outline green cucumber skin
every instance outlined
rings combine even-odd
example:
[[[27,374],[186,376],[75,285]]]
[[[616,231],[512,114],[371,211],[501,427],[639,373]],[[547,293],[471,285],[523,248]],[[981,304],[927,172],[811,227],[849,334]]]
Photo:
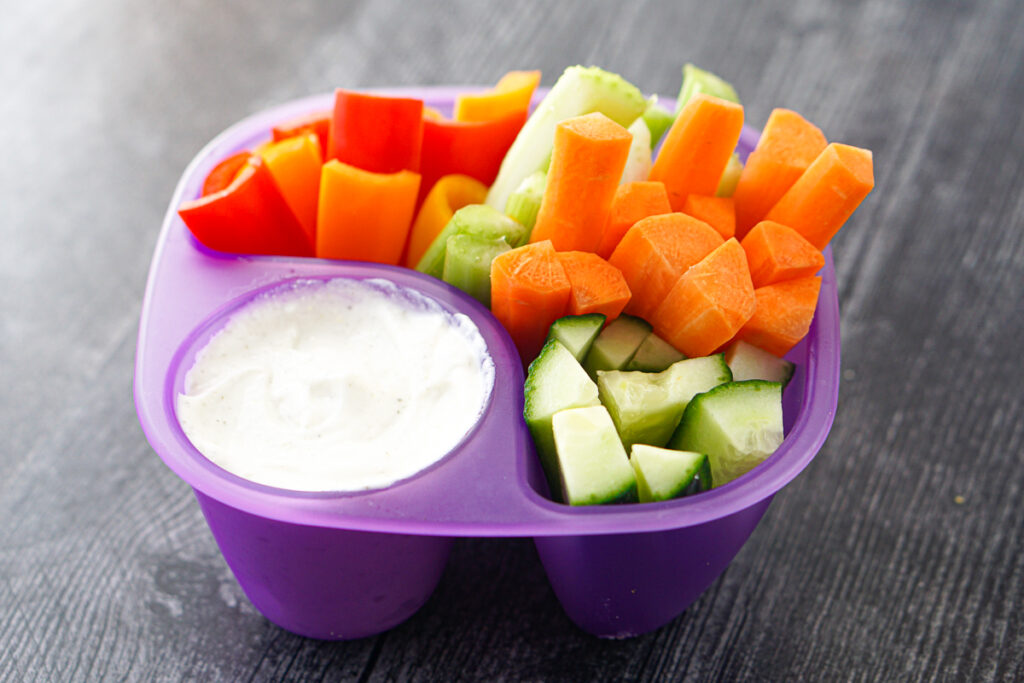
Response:
[[[596,379],[598,370],[621,370],[631,359],[642,342],[652,331],[652,326],[646,321],[638,317],[622,314],[604,328],[594,341],[583,363],[584,368],[592,378]]]
[[[710,469],[707,456],[702,454],[650,447],[642,445],[635,445],[632,450],[630,461],[636,475],[639,502],[659,502],[695,494],[708,489],[710,484]],[[674,473],[671,481],[653,481],[651,477],[659,473],[655,471],[645,471],[644,461],[647,461],[647,470],[651,468],[650,458],[659,456],[677,459],[677,464],[683,468]]]
[[[555,321],[549,329],[548,339],[553,338],[559,340],[574,356],[580,363],[585,358],[596,338],[602,329],[606,318],[605,314],[595,313],[565,316]]]

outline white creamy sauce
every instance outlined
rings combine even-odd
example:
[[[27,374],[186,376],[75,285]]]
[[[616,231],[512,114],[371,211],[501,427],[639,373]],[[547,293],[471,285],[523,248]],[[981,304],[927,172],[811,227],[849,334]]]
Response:
[[[335,279],[324,282],[309,281],[260,297],[239,309],[197,354],[176,402],[177,416],[187,436],[202,454],[221,467],[248,480],[280,488],[305,491],[353,491],[386,487],[423,470],[450,452],[477,422],[491,393],[495,369],[478,329],[466,315],[452,315],[430,298],[387,281]]]

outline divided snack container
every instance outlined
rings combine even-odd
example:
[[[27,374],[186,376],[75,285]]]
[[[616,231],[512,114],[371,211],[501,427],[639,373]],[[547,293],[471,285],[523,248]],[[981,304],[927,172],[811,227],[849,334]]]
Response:
[[[249,117],[218,136],[188,166],[172,198],[154,254],[142,310],[133,390],[140,422],[155,452],[192,488],[225,559],[252,603],[270,620],[293,633],[321,639],[352,639],[385,631],[408,618],[429,598],[443,571],[454,537],[532,537],[555,593],[569,617],[583,629],[601,637],[627,637],[653,630],[679,615],[724,570],[757,525],[775,494],[807,465],[824,443],[834,418],[839,382],[839,317],[834,267],[828,249],[819,303],[808,337],[788,355],[798,367],[784,394],[785,442],[766,462],[738,480],[699,495],[661,503],[574,508],[551,501],[522,416],[524,372],[511,340],[487,309],[457,289],[415,271],[378,264],[298,258],[231,255],[210,251],[195,241],[176,213],[181,201],[197,197],[206,174],[221,158],[264,141],[274,123],[331,106],[330,94],[298,100]],[[489,402],[475,427],[446,458],[416,475],[383,490],[348,493],[293,492],[249,482],[214,465],[193,447],[179,425],[173,405],[196,354],[234,312],[259,295],[297,281],[333,278],[382,278],[423,293],[451,312],[465,314],[477,325],[495,365],[495,380]],[[425,88],[382,91],[420,98],[428,105],[449,113],[455,96],[467,88]],[[743,158],[755,146],[758,132],[745,128],[738,147]]]

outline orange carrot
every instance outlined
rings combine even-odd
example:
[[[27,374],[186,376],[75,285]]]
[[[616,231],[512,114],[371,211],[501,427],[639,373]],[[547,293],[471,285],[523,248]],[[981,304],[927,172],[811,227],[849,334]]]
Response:
[[[722,244],[723,240],[715,230],[701,221],[681,213],[670,213],[641,219],[629,229],[609,259],[609,263],[621,270],[633,296],[625,308],[627,313],[648,319],[678,279],[686,270]]]
[[[686,355],[692,357],[708,355],[732,339],[755,311],[755,297],[745,255],[738,241],[732,237],[682,275],[657,309],[650,320],[656,333]]]
[[[632,136],[627,130],[599,112],[564,120],[557,125],[545,192],[531,238],[531,242],[550,240],[558,251],[578,250],[594,252],[598,249],[609,210],[629,152]]]
[[[606,315],[606,323],[618,317],[631,296],[629,288],[621,272],[598,255],[590,252],[571,251],[556,253],[572,286],[566,315],[578,315],[590,313],[600,313]]]
[[[260,150],[259,154],[265,161],[286,202],[300,222],[305,232],[309,235],[311,244],[315,244],[319,189],[323,159],[319,141],[313,132],[280,140]]]
[[[872,154],[870,150],[831,142],[764,217],[793,228],[817,248],[823,250],[831,239],[874,186]]]
[[[702,93],[692,97],[679,113],[667,134],[649,175],[649,179],[661,181],[665,184],[673,211],[680,211],[689,194],[714,195],[724,170],[738,142],[743,123],[743,109],[741,105]]]
[[[746,253],[753,283],[755,288],[782,281],[815,275],[824,265],[824,257],[820,251],[794,230],[781,224],[770,221],[761,221],[741,241],[741,245]]]
[[[483,203],[487,193],[487,187],[479,181],[468,176],[456,174],[441,177],[433,186],[419,210],[412,227],[406,253],[402,261],[406,267],[414,268],[432,242],[449,221],[457,210],[467,205]]]
[[[318,210],[316,256],[323,258],[359,260],[397,265],[403,252],[413,215],[420,178],[419,174],[405,170],[390,174],[381,174],[363,170],[333,159],[323,166]]]
[[[736,203],[736,237],[741,240],[753,226],[760,221],[796,180],[825,148],[828,142],[821,130],[793,111],[785,109],[776,109],[771,112],[757,144],[743,168],[733,196]]]
[[[642,218],[654,215],[670,213],[671,209],[663,183],[652,181],[625,182],[616,189],[597,253],[603,258],[608,259],[629,228]]]
[[[777,283],[755,289],[756,308],[752,316],[739,331],[738,338],[781,357],[790,351],[808,333],[815,310],[821,285],[821,277],[811,276]]]
[[[512,113],[528,111],[533,93],[540,81],[541,71],[510,71],[501,78],[494,89],[482,93],[460,95],[456,97],[453,115],[454,120],[467,122],[492,120],[502,118]]]
[[[719,233],[723,239],[729,239],[735,235],[735,213],[734,200],[730,197],[721,197],[690,194],[683,205],[682,212],[707,223]]]
[[[571,290],[570,283],[550,241],[543,241],[510,250],[494,258],[491,264],[491,311],[510,334],[518,349],[524,364],[529,363],[540,351],[552,322],[565,314]]]

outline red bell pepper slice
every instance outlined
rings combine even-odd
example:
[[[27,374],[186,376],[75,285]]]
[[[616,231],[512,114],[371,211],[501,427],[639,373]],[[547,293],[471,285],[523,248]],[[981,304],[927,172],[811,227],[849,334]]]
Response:
[[[342,162],[370,172],[389,174],[405,170],[419,172],[423,131],[423,102],[419,99],[375,95],[338,89],[335,95],[335,105],[331,122],[329,149],[324,161],[336,159]]]
[[[251,155],[250,151],[242,151],[228,157],[217,164],[206,177],[202,189],[202,195],[205,196],[225,189],[231,184]]]
[[[487,121],[471,122],[425,119],[423,125],[420,198],[421,202],[437,180],[443,176],[456,173],[469,176],[489,187],[494,181],[504,157],[526,120],[527,114],[526,110],[512,113],[500,118]]]
[[[249,157],[226,188],[182,203],[177,212],[195,238],[209,249],[233,253],[299,256],[313,256],[313,246],[298,220],[283,198],[265,163],[260,157],[254,155]]]
[[[289,138],[312,133],[316,136],[319,142],[321,151],[326,150],[329,142],[330,134],[330,128],[333,112],[326,110],[297,117],[272,127],[272,137],[274,142]]]

